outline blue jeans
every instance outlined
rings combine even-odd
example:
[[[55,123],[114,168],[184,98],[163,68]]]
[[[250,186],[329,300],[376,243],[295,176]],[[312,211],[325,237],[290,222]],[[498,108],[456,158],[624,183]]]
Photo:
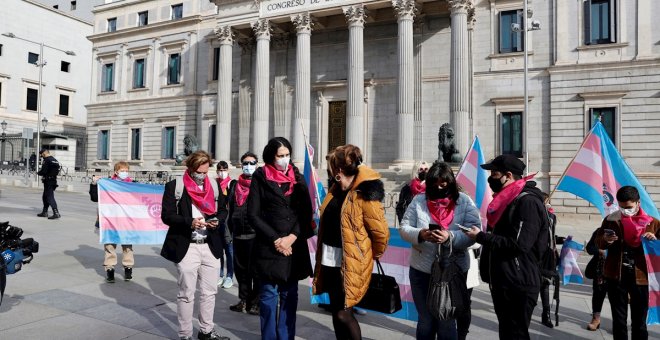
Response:
[[[416,332],[416,339],[421,340],[441,339],[442,340],[454,340],[458,339],[456,324],[456,320],[452,320],[440,321],[434,318],[430,313],[427,307],[426,303],[430,278],[430,274],[428,274],[410,267],[409,276],[413,299],[416,308],[418,313],[418,320]]]
[[[296,281],[284,284],[276,284],[269,281],[261,282],[259,300],[261,332],[261,338],[264,340],[293,340],[295,336],[295,331],[296,315],[298,299],[298,282]],[[280,305],[279,314],[277,309],[278,301]]]
[[[225,277],[232,278],[233,278],[234,273],[233,254],[233,242],[231,243],[225,243],[224,246],[224,250],[225,256],[220,258],[221,259],[220,276],[223,276],[225,265],[226,264],[227,269],[227,273]],[[226,256],[226,261],[225,259]]]

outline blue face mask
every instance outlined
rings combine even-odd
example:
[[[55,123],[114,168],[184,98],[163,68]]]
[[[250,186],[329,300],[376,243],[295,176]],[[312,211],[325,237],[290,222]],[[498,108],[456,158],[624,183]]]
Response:
[[[202,174],[194,172],[191,173],[191,178],[194,180],[197,185],[201,185],[204,184],[206,178],[206,174]]]
[[[242,166],[242,171],[244,175],[248,176],[252,176],[256,169],[256,165],[246,165]]]

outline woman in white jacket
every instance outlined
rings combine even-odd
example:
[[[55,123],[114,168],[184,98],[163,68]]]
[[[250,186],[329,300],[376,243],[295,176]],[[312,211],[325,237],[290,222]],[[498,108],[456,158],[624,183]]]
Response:
[[[452,249],[452,255],[463,272],[465,279],[470,265],[470,259],[466,249],[474,244],[460,229],[459,225],[468,227],[475,226],[480,227],[481,223],[478,209],[467,195],[460,192],[451,168],[445,163],[436,162],[431,167],[426,176],[426,193],[415,196],[404,214],[399,230],[401,237],[412,244],[409,275],[413,299],[419,316],[416,333],[416,339],[452,339],[465,338],[468,329],[463,330],[465,334],[458,334],[455,320],[439,321],[431,315],[426,305],[431,268],[440,244],[443,248],[442,255],[444,264],[448,264],[450,244]]]

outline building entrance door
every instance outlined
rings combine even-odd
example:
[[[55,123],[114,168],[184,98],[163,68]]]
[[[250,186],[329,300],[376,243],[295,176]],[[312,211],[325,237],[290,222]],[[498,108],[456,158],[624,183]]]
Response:
[[[329,122],[328,145],[328,152],[329,152],[339,146],[346,144],[346,101],[332,101],[328,103],[329,105]]]

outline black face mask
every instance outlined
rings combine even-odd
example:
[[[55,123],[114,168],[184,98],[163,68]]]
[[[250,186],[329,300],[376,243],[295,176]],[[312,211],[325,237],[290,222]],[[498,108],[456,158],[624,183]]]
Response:
[[[500,178],[494,178],[491,176],[487,179],[489,186],[494,193],[501,191],[504,185],[501,180],[501,176]]]
[[[425,180],[426,172],[421,172],[419,173],[418,174],[418,178],[420,181],[424,181]]]

